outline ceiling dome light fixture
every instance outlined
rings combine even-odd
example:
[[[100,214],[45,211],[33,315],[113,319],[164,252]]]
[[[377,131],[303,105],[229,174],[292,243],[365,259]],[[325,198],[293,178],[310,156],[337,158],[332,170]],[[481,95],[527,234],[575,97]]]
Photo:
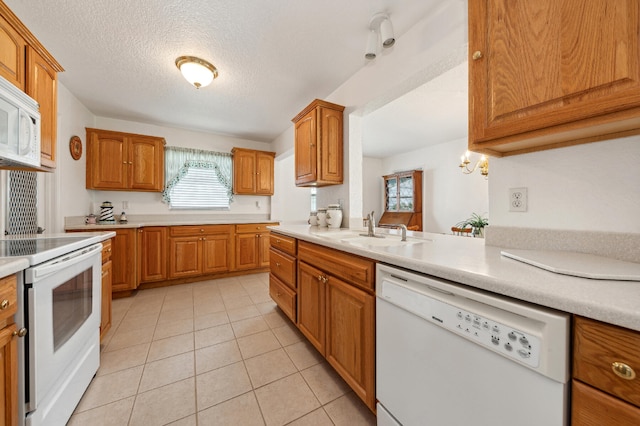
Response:
[[[381,40],[382,48],[391,48],[395,43],[395,36],[394,36],[392,24],[389,17],[386,13],[378,13],[373,15],[370,21],[369,30],[370,30],[367,42],[367,48],[365,54],[365,58],[369,60],[375,59],[377,55],[377,46]]]
[[[214,65],[202,59],[191,56],[181,56],[176,59],[175,63],[178,69],[179,69],[186,80],[197,88],[205,87],[211,83],[218,75],[218,71]]]

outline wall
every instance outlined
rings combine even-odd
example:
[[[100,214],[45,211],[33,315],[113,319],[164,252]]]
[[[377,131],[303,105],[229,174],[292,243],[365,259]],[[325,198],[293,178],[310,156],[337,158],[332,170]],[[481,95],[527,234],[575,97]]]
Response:
[[[491,224],[520,227],[631,233],[640,233],[640,166],[640,136],[599,142],[490,160],[489,207],[491,214]],[[508,188],[528,187],[528,211],[523,213],[508,212]]]
[[[85,189],[86,171],[86,133],[85,128],[95,126],[95,117],[64,85],[58,83],[58,102],[57,109],[58,113],[57,132],[57,167],[54,174],[40,174],[44,181],[40,188],[44,188],[45,199],[41,200],[45,208],[38,211],[46,211],[49,219],[46,228],[54,232],[63,232],[64,216],[81,215],[88,213],[92,201],[90,192]],[[77,161],[72,158],[69,151],[68,142],[73,135],[78,135],[83,142],[83,152],[81,158]]]

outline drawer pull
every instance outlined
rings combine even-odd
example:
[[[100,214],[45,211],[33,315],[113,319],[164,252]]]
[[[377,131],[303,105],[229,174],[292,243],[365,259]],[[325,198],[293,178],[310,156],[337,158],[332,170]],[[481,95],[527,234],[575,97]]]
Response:
[[[618,376],[626,380],[633,380],[636,376],[635,370],[628,365],[624,363],[618,362],[612,362],[612,368],[613,372]]]
[[[472,57],[473,60],[477,60],[483,57],[482,52],[478,51],[475,51],[472,56]]]
[[[9,306],[9,301],[6,299],[5,299],[0,302],[0,310],[4,310],[8,308]]]

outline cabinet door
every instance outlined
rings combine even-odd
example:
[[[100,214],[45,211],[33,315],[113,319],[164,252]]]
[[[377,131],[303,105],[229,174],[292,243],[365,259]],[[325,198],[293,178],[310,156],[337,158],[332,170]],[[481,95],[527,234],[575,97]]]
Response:
[[[587,138],[630,129],[638,129],[638,122],[628,123],[637,116],[640,105],[640,76],[638,34],[640,30],[639,2],[624,0],[593,1],[583,0],[543,0],[516,2],[508,0],[469,0],[469,64],[470,90],[470,149],[498,153]],[[528,138],[538,137],[538,142],[501,145]],[[627,120],[626,129],[604,123]],[[608,114],[619,114],[617,117],[603,118]],[[593,121],[577,123],[585,119]],[[502,142],[491,142],[502,138]]]
[[[128,188],[128,151],[126,145],[124,136],[116,134],[103,134],[96,132],[87,132],[87,189],[110,189],[119,190]]]
[[[25,52],[26,42],[1,15],[0,18],[0,75],[22,90],[25,90]]]
[[[313,182],[317,180],[317,158],[318,152],[317,143],[317,121],[316,117],[317,111],[313,109],[295,123],[295,148],[294,146],[295,156],[296,185],[304,184],[309,182]]]
[[[17,337],[12,334],[18,329],[14,323],[0,330],[0,380],[2,387],[0,395],[2,399],[2,411],[0,414],[1,420],[3,425],[18,425],[18,385],[17,374],[18,370],[17,347]]]
[[[146,227],[138,230],[140,238],[139,245],[140,249],[139,253],[140,277],[140,282],[159,281],[167,279],[166,263],[167,247],[167,236],[165,227]]]
[[[202,259],[203,271],[204,274],[219,272],[224,272],[230,270],[231,256],[231,242],[229,234],[215,234],[213,235],[207,235],[203,236],[202,245],[203,243],[203,261]]]
[[[100,339],[102,340],[111,327],[112,313],[112,261],[110,260],[102,264],[102,276],[101,309]]]
[[[56,168],[57,106],[57,73],[45,59],[29,46],[26,51],[27,67],[26,93],[39,103],[39,109],[41,116],[41,165],[47,167],[52,168]]]
[[[239,270],[246,269],[252,269],[257,268],[260,264],[260,255],[259,250],[260,248],[259,233],[249,233],[247,234],[236,234],[236,257],[235,268]]]
[[[258,151],[256,153],[256,168],[257,172],[256,177],[256,194],[263,195],[274,195],[274,157],[271,153],[267,153]]]
[[[135,229],[115,229],[116,235],[112,240],[112,257],[113,267],[112,292],[135,290],[138,286],[136,266],[137,254],[137,234]]]
[[[234,150],[233,156],[234,174],[233,190],[235,194],[247,195],[256,193],[256,170],[257,172],[256,156],[254,151],[238,150]]]
[[[320,162],[318,174],[318,180],[324,183],[342,183],[343,179],[343,112],[327,108],[319,108],[320,120],[320,134],[319,138],[320,142]]]
[[[325,286],[323,279],[325,276],[323,272],[303,262],[298,262],[298,288],[297,292],[298,314],[298,328],[316,348],[319,351],[324,355],[325,353]]]
[[[179,237],[179,238],[170,238],[169,265],[170,263],[169,278],[176,278],[200,275],[202,272],[202,244],[201,237]]]
[[[270,265],[269,255],[270,245],[269,232],[265,232],[258,234],[258,239],[259,261],[258,266],[262,268],[263,267],[269,267]]]
[[[333,276],[329,276],[326,285],[326,350],[325,355],[327,360],[345,380],[362,400],[371,408],[375,406],[375,385],[374,381],[375,373],[375,297],[346,283]]]
[[[129,143],[129,153],[128,157],[129,173],[128,187],[133,190],[156,191],[162,191],[164,187],[164,144],[163,140],[144,137],[130,136],[127,139]]]

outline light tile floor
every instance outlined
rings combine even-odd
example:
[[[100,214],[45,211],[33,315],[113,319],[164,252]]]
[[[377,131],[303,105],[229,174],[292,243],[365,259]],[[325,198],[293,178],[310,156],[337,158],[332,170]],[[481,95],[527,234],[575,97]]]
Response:
[[[73,426],[80,425],[174,425],[178,426],[209,425],[375,425],[375,417],[275,305],[268,293],[268,274],[264,273],[140,291],[133,297],[113,300],[112,328],[103,341],[100,368],[68,424]]]

